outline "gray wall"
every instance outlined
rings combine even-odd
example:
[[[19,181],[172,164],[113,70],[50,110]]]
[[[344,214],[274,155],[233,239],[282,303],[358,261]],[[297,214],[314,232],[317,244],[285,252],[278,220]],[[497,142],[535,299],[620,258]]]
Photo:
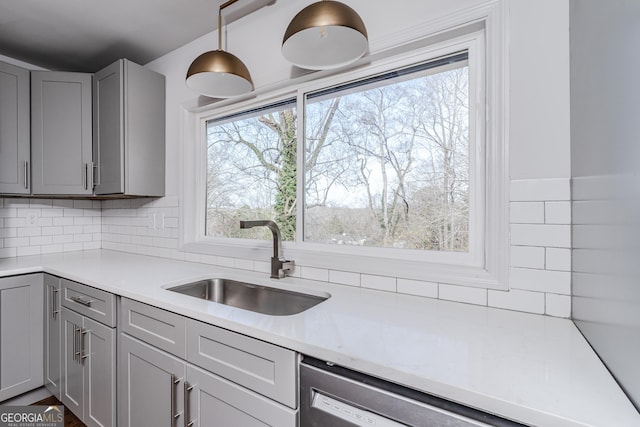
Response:
[[[570,12],[571,84],[571,125],[573,262],[573,318],[580,329],[635,404],[640,408],[640,107],[640,0],[572,0]]]

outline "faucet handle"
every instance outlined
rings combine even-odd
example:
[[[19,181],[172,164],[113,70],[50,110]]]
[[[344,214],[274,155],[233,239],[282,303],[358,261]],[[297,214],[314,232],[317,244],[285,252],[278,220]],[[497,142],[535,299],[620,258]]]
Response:
[[[279,278],[283,278],[292,273],[295,267],[295,262],[292,260],[282,260],[281,268],[278,270],[278,274]]]

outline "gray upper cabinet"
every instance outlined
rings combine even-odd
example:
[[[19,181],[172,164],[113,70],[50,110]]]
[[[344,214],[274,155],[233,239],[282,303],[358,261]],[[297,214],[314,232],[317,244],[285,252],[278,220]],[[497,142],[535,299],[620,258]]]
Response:
[[[92,92],[92,74],[64,72],[35,71],[31,73],[31,126],[33,195],[91,195],[93,191],[92,174]]]
[[[28,70],[6,63],[0,62],[0,194],[27,194],[31,192],[29,178],[30,150],[30,132],[29,89],[30,75]]]
[[[164,196],[165,190],[165,80],[164,76],[125,59],[121,59],[95,74],[93,84],[93,121],[94,125],[93,144],[94,161],[96,165],[95,180],[95,195]]]

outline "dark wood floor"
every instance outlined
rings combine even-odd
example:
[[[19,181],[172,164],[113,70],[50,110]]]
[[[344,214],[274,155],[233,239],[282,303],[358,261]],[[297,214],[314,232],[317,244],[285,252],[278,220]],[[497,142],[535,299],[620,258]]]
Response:
[[[65,427],[86,427],[74,414],[65,407],[64,411]],[[62,404],[56,397],[52,396],[32,404],[35,405],[42,405],[57,406]]]

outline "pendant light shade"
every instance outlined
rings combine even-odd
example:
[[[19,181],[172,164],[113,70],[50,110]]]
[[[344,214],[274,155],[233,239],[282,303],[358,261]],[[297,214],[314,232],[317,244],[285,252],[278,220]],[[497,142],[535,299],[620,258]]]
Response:
[[[222,50],[216,50],[207,52],[197,57],[192,63],[187,73],[186,86],[204,95],[217,98],[228,98],[244,94],[253,90],[253,84],[249,71],[243,62],[234,55]]]
[[[207,52],[197,57],[189,67],[186,78],[186,86],[204,95],[217,98],[230,98],[248,93],[254,88],[251,76],[246,66],[239,58],[232,54],[222,50],[222,9],[236,2],[238,0],[230,0],[220,6],[218,17],[218,50]]]
[[[337,1],[327,0],[314,3],[301,10],[292,20],[285,33],[282,46],[282,54],[288,61],[299,67],[314,70],[319,70],[337,68],[350,64],[364,55],[368,48],[368,38],[365,26],[360,16],[350,7]]]

